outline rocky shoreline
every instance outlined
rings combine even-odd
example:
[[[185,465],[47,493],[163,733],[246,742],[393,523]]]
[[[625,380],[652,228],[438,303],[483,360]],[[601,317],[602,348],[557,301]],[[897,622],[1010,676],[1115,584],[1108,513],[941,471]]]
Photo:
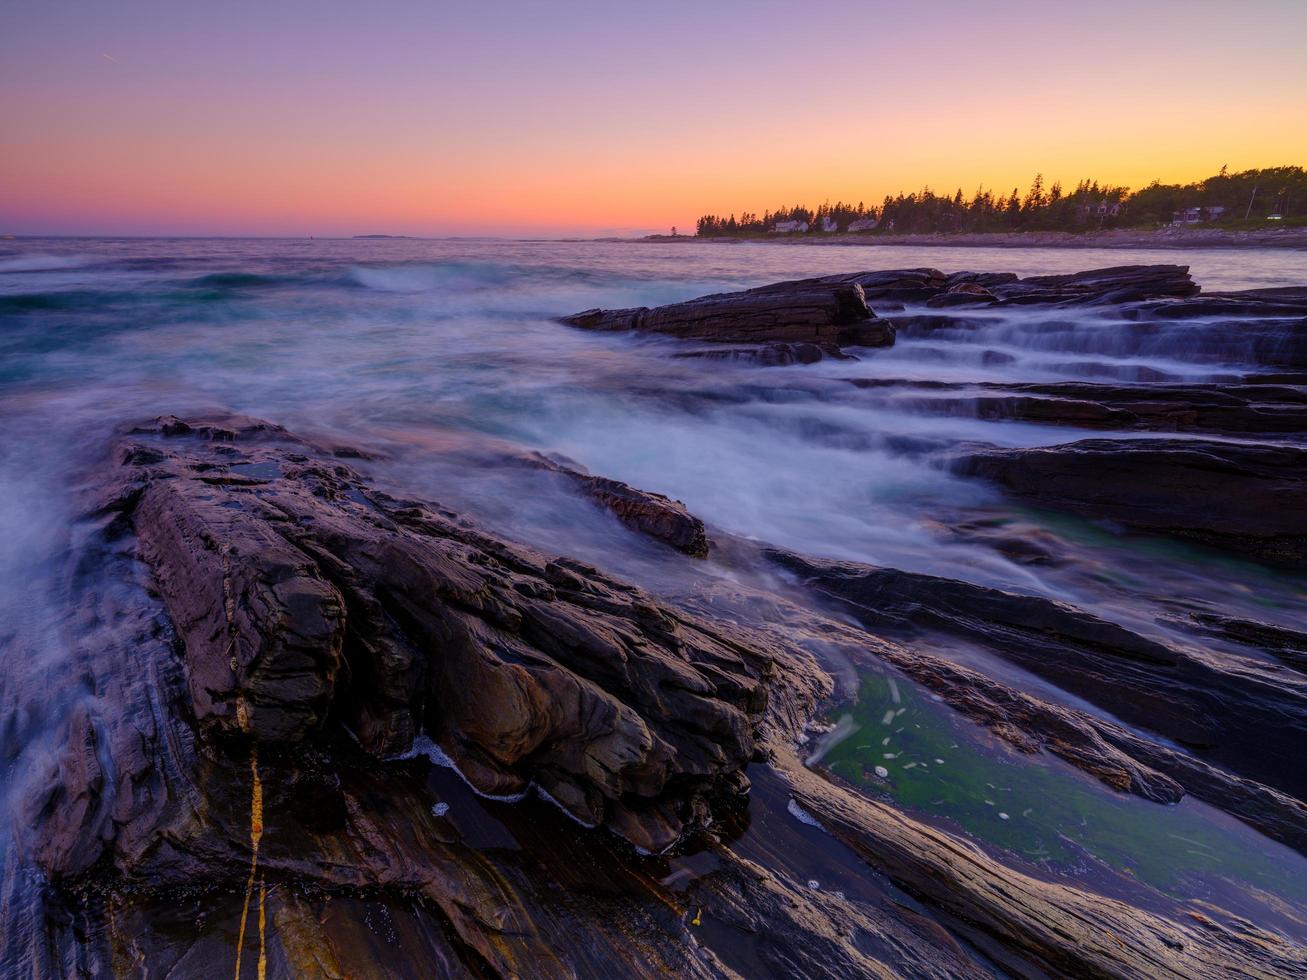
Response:
[[[501,452],[493,466],[546,475],[659,550],[659,560],[715,571],[658,596],[588,562],[527,547],[435,501],[382,488],[373,471],[379,450],[291,432],[272,421],[219,412],[127,420],[84,478],[82,511],[63,558],[62,668],[2,694],[14,744],[47,685],[87,691],[19,792],[18,859],[5,863],[0,934],[7,960],[31,975],[188,975],[357,976],[912,976],[1279,977],[1307,974],[1307,923],[1285,898],[1270,900],[1265,923],[1213,901],[1182,901],[1120,872],[1074,881],[920,816],[817,765],[840,707],[866,672],[915,685],[1021,758],[1056,758],[1106,792],[1156,808],[1195,798],[1298,854],[1307,854],[1307,778],[1295,762],[1307,746],[1307,633],[1229,615],[1174,595],[1163,629],[1115,621],[1057,599],[885,566],[815,557],[712,527],[679,502],[545,454]],[[681,344],[668,357],[761,365],[787,398],[801,394],[806,363],[881,408],[1083,426],[1116,434],[1021,448],[903,439],[901,449],[1016,502],[1109,523],[1119,532],[1273,565],[1286,577],[1307,572],[1307,292],[1203,293],[1183,266],[1125,266],[1070,275],[1029,277],[915,268],[820,277],[659,307],[584,311],[562,321],[575,329],[655,335]],[[1230,339],[1221,362],[1243,360],[1228,382],[1154,380],[1008,385],[840,377],[847,365],[924,336],[945,344],[1017,310],[1020,330],[1048,334],[1066,316],[1092,315],[1142,349],[1183,323]],[[946,529],[1030,565],[1058,565],[1064,542],[971,513]]]
[[[773,235],[753,237],[704,238],[688,235],[653,235],[631,239],[604,238],[600,241],[623,241],[635,243],[687,243],[691,242],[724,244],[765,242],[786,245],[925,247],[1065,248],[1070,249],[1103,248],[1133,249],[1138,248],[1307,248],[1307,229],[1295,227],[1235,231],[1217,228],[1166,227],[1155,229],[1116,229],[1073,232],[895,233],[827,235]]]

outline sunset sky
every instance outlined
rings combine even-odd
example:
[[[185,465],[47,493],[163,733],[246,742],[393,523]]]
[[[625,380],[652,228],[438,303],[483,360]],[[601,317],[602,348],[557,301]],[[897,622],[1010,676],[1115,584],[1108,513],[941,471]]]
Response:
[[[1218,169],[1307,163],[1307,1],[997,2],[601,2],[351,3],[289,0],[213,3],[33,0],[0,6],[0,234],[591,234],[691,228],[697,215],[834,199],[875,201],[898,190],[1026,186],[1036,170],[1070,185],[1085,176],[1130,185],[1204,177]]]

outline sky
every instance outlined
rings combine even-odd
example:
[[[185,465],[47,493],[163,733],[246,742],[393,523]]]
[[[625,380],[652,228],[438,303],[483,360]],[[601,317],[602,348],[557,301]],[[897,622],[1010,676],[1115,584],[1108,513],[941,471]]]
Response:
[[[1307,0],[1176,0],[1000,2],[977,0],[750,2],[585,0],[355,3],[297,0],[198,2],[3,0],[0,4],[0,234],[507,235],[621,234],[693,228],[696,216],[838,200],[875,202],[897,191],[1027,187],[1036,171],[1071,186],[1084,176],[1134,187],[1262,166],[1307,163]]]

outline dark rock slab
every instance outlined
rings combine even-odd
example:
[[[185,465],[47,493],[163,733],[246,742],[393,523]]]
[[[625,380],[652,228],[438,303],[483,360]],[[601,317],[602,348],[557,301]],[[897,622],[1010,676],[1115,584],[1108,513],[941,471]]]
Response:
[[[1189,275],[1189,267],[1180,265],[1127,265],[1068,274],[1026,277],[1013,284],[996,287],[996,294],[1004,299],[1018,299],[1025,290],[1050,291],[1066,304],[1118,304],[1165,297],[1189,297],[1198,294],[1200,288]]]
[[[682,338],[727,343],[793,343],[846,346],[886,346],[893,343],[893,330],[871,314],[861,287],[854,283],[803,280],[775,284],[739,292],[715,294],[684,302],[653,308],[644,307],[618,310],[593,309],[561,319],[563,323],[586,329],[610,331],[642,331]]]
[[[991,480],[1013,495],[1056,509],[1116,522],[1130,528],[1177,536],[1290,567],[1307,567],[1307,450],[1295,446],[1190,440],[1158,439],[1154,440],[1085,440],[1065,445],[1030,449],[989,449],[971,453],[957,463],[957,472]]]
[[[938,269],[924,267],[912,269],[858,272],[821,277],[818,281],[828,283],[855,284],[861,288],[868,302],[874,301],[888,305],[924,302],[931,297],[947,289],[951,283],[951,278]]]
[[[846,562],[822,561],[773,550],[767,553],[805,587],[838,604],[871,631],[924,628],[967,639],[1115,715],[1189,747],[1198,757],[1302,800],[1307,794],[1307,776],[1279,762],[1296,751],[1300,732],[1307,723],[1307,681],[1301,676],[1259,661],[1220,661],[1158,642],[1059,602],[932,576]]]
[[[381,756],[405,751],[425,729],[481,792],[516,794],[536,783],[579,821],[609,826],[644,848],[662,848],[688,825],[707,819],[712,796],[742,790],[741,771],[752,755],[772,667],[768,653],[721,640],[637,592],[569,559],[547,560],[475,530],[427,504],[396,500],[371,490],[345,464],[278,430],[241,430],[234,443],[192,423],[185,431],[160,422],[152,439],[138,433],[120,445],[110,508],[134,533],[182,644],[193,710],[204,731],[272,743],[302,741],[320,731],[329,715],[343,719],[365,747]],[[585,491],[630,521],[695,552],[703,549],[702,527],[673,503],[610,481],[578,475]]]
[[[959,272],[947,275],[936,269],[926,268],[855,273],[824,277],[819,282],[858,283],[869,303],[879,300],[902,303],[924,303],[929,306],[972,305],[1104,305],[1140,302],[1158,299],[1196,296],[1201,288],[1190,278],[1188,265],[1129,265],[1091,270],[1069,274],[1020,278],[1010,273]]]
[[[1125,383],[1119,384],[1075,382],[1037,383],[936,383],[906,382],[894,386],[904,392],[923,392],[922,396],[895,393],[893,405],[921,412],[967,415],[994,420],[1008,420],[1090,428],[1230,434],[1290,435],[1307,431],[1307,390],[1299,386],[1260,384]],[[877,387],[857,379],[851,383],[865,387]]]
[[[1264,652],[1302,672],[1307,673],[1307,632],[1273,624],[1214,613],[1199,612],[1191,614],[1190,621],[1201,630],[1220,637]]]
[[[673,356],[677,358],[740,362],[762,366],[785,366],[815,363],[824,359],[843,360],[857,360],[856,356],[850,355],[835,344],[793,343],[775,343],[762,345],[740,346],[728,346],[722,345],[677,352]]]
[[[573,482],[584,496],[612,513],[625,524],[692,557],[703,558],[709,554],[709,543],[703,522],[689,513],[683,503],[660,494],[640,490],[620,481],[591,474],[574,461],[534,453],[522,458],[523,464],[560,474]]]

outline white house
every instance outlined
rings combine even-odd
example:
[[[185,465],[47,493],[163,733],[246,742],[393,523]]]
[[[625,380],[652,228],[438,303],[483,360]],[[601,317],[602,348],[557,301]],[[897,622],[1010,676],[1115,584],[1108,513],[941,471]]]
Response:
[[[832,233],[838,230],[837,222],[832,218],[828,216],[823,216],[821,220],[821,230],[826,233]]]
[[[850,223],[847,230],[851,233],[871,231],[877,227],[879,222],[876,218],[870,217],[856,220]]]
[[[783,234],[790,233],[806,233],[809,229],[809,222],[791,221],[776,222],[772,230],[773,233]]]

